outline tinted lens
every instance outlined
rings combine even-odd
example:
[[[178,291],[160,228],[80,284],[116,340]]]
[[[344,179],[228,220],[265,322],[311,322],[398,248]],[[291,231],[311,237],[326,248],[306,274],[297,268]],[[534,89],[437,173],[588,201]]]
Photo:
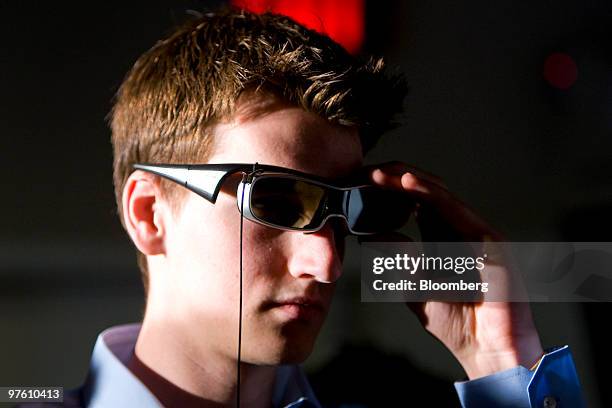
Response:
[[[322,187],[304,181],[281,177],[261,177],[254,182],[251,192],[251,211],[257,218],[268,223],[284,227],[300,229],[316,227],[312,223],[318,210],[321,211],[321,203],[325,196],[325,191]]]
[[[346,210],[349,226],[352,231],[359,233],[376,233],[393,231],[398,229],[405,225],[413,212],[415,208],[415,201],[407,194],[402,192],[374,187],[364,187],[350,191]]]

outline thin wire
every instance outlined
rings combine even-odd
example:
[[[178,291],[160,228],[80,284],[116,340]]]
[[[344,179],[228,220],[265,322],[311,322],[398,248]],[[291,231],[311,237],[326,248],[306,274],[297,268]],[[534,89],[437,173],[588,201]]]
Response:
[[[240,288],[239,291],[239,321],[238,340],[237,363],[237,392],[236,407],[240,408],[240,384],[241,378],[240,374],[241,362],[241,350],[242,328],[242,314],[243,292],[243,255],[242,257],[243,249],[243,222],[244,218],[243,214],[244,190],[245,190],[243,185],[241,196],[240,211],[240,251],[239,262],[240,266],[239,283]],[[244,183],[244,176],[242,181]]]

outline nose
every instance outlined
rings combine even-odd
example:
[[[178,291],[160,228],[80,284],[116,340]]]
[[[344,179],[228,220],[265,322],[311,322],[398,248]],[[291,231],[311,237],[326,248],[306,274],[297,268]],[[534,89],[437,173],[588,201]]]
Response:
[[[328,222],[323,228],[316,232],[312,233],[299,233],[295,232],[291,233],[291,255],[289,259],[288,269],[291,275],[295,278],[309,278],[324,283],[333,283],[340,277],[342,272],[341,249],[338,244],[339,237],[335,236],[337,233]]]

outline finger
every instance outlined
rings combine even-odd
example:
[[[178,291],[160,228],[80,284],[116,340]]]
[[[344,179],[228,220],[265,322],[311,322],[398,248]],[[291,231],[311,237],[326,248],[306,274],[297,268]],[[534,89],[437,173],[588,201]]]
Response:
[[[404,172],[395,174],[381,169],[375,169],[372,173],[371,177],[373,182],[382,186],[394,188],[400,190],[408,190],[413,193],[422,193],[417,195],[426,195],[430,193],[429,189],[424,184],[415,182],[415,180],[411,180],[410,173]]]
[[[429,202],[436,205],[449,200],[457,200],[446,188],[441,186],[437,183],[420,177],[406,170],[400,172],[390,171],[386,168],[377,168],[372,173],[372,180],[377,184],[405,191],[426,202]]]
[[[417,221],[423,230],[427,230],[432,233],[432,237],[437,236],[456,242],[463,235],[464,239],[476,240],[480,241],[485,235],[494,240],[501,240],[501,235],[492,228],[464,203],[446,189],[438,184],[429,180],[421,178],[409,172],[395,174],[387,172],[386,169],[379,169],[373,173],[374,180],[404,191],[417,197],[422,204],[421,208],[417,210]],[[445,219],[446,223],[442,222],[439,218]]]
[[[446,200],[432,194],[427,197],[428,201],[420,206],[416,211],[416,220],[423,234],[427,234],[435,241],[446,241],[450,242],[459,241],[470,241],[479,242],[486,238],[493,241],[502,241],[503,239],[500,233],[495,230],[485,221],[465,204],[455,197]]]
[[[493,240],[501,240],[501,234],[494,230],[464,203],[455,196],[444,186],[430,177],[423,178],[406,170],[409,166],[400,162],[389,162],[376,167],[371,174],[372,180],[377,184],[402,190],[415,196],[423,204],[421,209],[417,211],[417,222],[435,236],[445,237],[454,241],[460,240],[461,235],[466,239],[480,241],[485,236]],[[446,221],[442,223],[439,217]]]
[[[372,173],[376,173],[376,177],[380,177],[380,173],[379,170],[389,176],[400,176],[407,172],[412,174],[421,179],[426,180],[447,190],[447,186],[441,178],[431,173],[412,165],[397,161],[393,161],[374,166],[373,165]]]

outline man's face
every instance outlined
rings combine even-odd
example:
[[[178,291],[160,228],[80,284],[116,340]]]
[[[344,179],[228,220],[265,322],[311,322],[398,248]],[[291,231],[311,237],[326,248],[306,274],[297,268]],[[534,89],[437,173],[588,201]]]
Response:
[[[336,280],[341,275],[342,239],[330,224],[315,233],[288,232],[260,225],[245,219],[243,226],[243,313],[242,361],[258,364],[277,364],[303,361],[310,353],[331,302]],[[175,298],[171,307],[180,330],[187,334],[190,353],[201,354],[212,352],[235,359],[237,348],[239,305],[240,216],[235,195],[236,179],[227,182],[214,205],[189,191],[180,211],[166,232],[166,257],[169,274],[173,275],[170,281]],[[328,178],[348,176],[362,165],[361,145],[356,129],[337,126],[299,108],[283,105],[265,114],[249,118],[239,116],[232,122],[218,125],[215,129],[215,147],[209,163],[259,163],[285,167]]]

